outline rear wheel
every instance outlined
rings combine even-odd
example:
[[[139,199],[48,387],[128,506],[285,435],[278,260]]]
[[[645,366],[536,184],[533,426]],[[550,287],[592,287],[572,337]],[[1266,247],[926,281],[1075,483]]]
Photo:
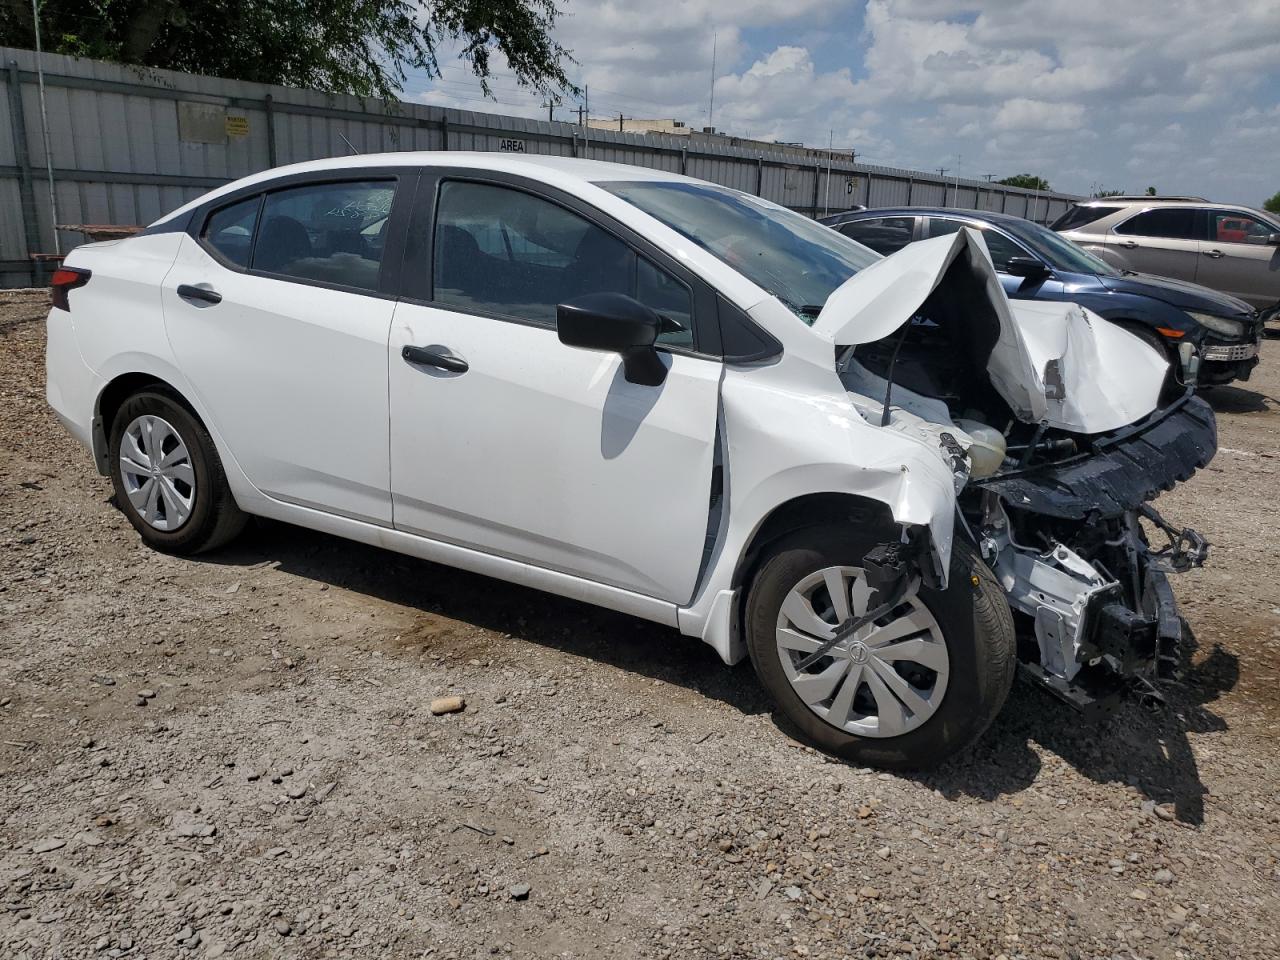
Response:
[[[158,389],[135,394],[121,404],[112,422],[109,444],[109,466],[119,506],[147,544],[161,551],[179,554],[194,554],[221,546],[241,533],[247,518],[234,502],[212,439],[197,418],[173,396]]]
[[[855,526],[802,529],[779,542],[762,563],[749,591],[746,616],[748,648],[758,675],[784,713],[805,737],[826,751],[865,764],[904,769],[928,767],[966,747],[983,732],[1002,707],[1015,675],[1015,637],[1007,601],[990,571],[965,543],[954,544],[948,590],[923,588],[809,666],[803,662],[849,618],[865,615],[871,594],[860,561],[873,542]]]

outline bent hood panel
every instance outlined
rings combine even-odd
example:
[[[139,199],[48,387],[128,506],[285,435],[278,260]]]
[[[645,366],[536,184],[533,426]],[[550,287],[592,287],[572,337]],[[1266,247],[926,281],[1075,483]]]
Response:
[[[814,323],[813,333],[838,347],[881,341],[917,313],[958,260],[975,273],[1000,330],[986,366],[991,382],[1020,419],[1082,433],[1104,432],[1132,422],[1156,408],[1167,365],[1148,344],[1073,303],[1008,300],[998,279],[984,242],[977,233],[965,227],[955,234],[917,242],[859,272],[832,293]]]

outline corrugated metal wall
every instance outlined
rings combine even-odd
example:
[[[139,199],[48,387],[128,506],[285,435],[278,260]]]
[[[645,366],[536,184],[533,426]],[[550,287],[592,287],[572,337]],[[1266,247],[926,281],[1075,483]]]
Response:
[[[580,156],[679,172],[755,194],[810,215],[820,216],[852,206],[950,205],[1000,210],[1046,222],[1067,210],[1073,196],[1031,193],[981,182],[943,180],[931,174],[852,163],[820,151],[659,135],[624,134],[580,126],[405,103],[392,103],[120,65],[48,54],[43,55],[50,149],[46,159],[34,51],[0,48],[0,76],[7,87],[0,99],[0,286],[43,283],[49,263],[32,257],[54,253],[54,225],[50,210],[47,159],[52,161],[58,224],[145,224],[217,185],[272,166],[337,155],[405,150],[504,150],[514,146],[531,153]],[[79,231],[61,229],[57,239],[63,253],[86,238]]]

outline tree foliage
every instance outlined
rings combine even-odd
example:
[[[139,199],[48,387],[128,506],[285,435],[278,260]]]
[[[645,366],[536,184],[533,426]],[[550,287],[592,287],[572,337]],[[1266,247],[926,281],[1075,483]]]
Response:
[[[1264,202],[1263,206],[1266,211],[1273,213],[1280,213],[1280,191],[1279,191]]]
[[[501,52],[519,84],[541,93],[562,90],[577,92],[563,69],[573,58],[551,35],[560,12],[555,0],[45,0],[40,9],[41,39],[45,50],[149,67],[389,99],[402,89],[410,69],[439,78],[438,50],[457,44],[487,94],[493,53]],[[0,45],[34,47],[34,33],[30,0],[0,0]]]
[[[1047,181],[1042,177],[1026,173],[1021,173],[998,180],[998,184],[1040,191],[1048,191],[1052,189]]]

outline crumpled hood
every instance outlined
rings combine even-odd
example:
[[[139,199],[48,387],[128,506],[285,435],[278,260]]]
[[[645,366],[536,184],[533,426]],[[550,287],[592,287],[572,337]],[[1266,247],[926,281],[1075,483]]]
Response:
[[[856,274],[831,294],[812,327],[813,333],[838,347],[883,340],[914,315],[954,267],[974,271],[990,311],[1000,327],[987,363],[987,372],[992,384],[1020,419],[1082,433],[1101,433],[1131,423],[1156,408],[1168,363],[1140,339],[1072,302],[1010,301],[1005,295],[983,241],[976,232],[964,227],[958,233],[913,243]]]

